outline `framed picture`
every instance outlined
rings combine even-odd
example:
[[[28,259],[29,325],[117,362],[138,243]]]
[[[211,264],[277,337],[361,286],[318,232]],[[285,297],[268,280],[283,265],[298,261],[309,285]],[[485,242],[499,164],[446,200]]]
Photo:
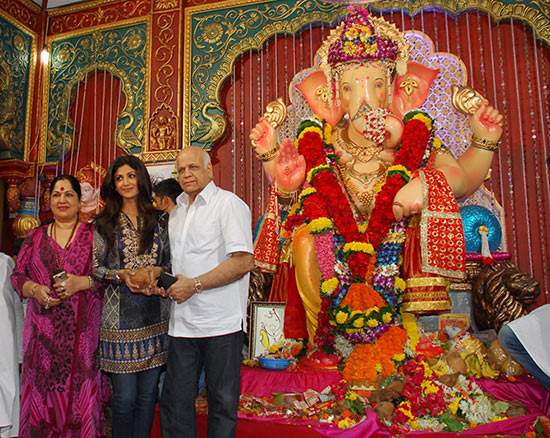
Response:
[[[251,303],[251,318],[250,335],[249,358],[253,359],[261,355],[269,352],[269,347],[274,344],[281,344],[284,339],[283,329],[284,325],[284,321],[285,303],[281,302],[264,302],[256,301]]]
[[[451,339],[464,333],[470,326],[469,315],[465,314],[446,313],[444,314],[440,314],[438,318],[439,326],[439,331],[446,332]]]

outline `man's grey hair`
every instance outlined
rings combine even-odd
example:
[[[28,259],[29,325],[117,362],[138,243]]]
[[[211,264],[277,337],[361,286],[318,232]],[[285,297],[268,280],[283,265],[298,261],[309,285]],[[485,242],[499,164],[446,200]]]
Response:
[[[202,148],[198,146],[187,146],[189,147],[185,147],[178,152],[176,159],[183,152],[187,149],[190,148],[197,148],[201,150],[201,152],[203,160],[203,164],[205,168],[210,164],[211,164],[211,160],[209,152],[203,148]]]
[[[202,149],[203,164],[205,168],[210,164],[211,164],[211,160],[210,155],[205,149]]]

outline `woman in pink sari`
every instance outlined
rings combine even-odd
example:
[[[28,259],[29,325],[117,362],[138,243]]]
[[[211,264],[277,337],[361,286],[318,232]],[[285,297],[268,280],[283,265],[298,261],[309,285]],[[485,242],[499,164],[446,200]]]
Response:
[[[96,365],[96,358],[102,302],[102,295],[92,277],[92,257],[93,229],[91,224],[79,222],[80,186],[77,180],[69,175],[61,175],[53,180],[50,191],[50,206],[54,217],[54,221],[31,230],[25,240],[20,251],[15,269],[11,277],[13,285],[22,298],[29,298],[23,334],[23,355],[20,430],[20,438],[42,437],[54,438],[94,438],[105,435],[102,409],[106,391],[104,378]]]

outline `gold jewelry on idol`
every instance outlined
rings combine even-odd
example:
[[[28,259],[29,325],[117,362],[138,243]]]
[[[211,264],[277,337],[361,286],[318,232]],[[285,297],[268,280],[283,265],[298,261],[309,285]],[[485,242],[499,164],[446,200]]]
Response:
[[[256,157],[260,160],[265,162],[274,159],[279,149],[279,146],[277,146],[262,154],[256,154]]]
[[[500,140],[496,141],[491,141],[477,136],[477,135],[473,134],[472,139],[471,141],[473,146],[482,149],[487,150],[493,152],[499,149],[500,145]]]
[[[289,199],[293,198],[298,193],[298,189],[296,190],[291,191],[287,191],[278,186],[277,187],[277,191],[278,195],[282,198]]]
[[[355,196],[368,211],[376,195],[376,190],[381,180],[386,178],[385,167],[381,162],[378,168],[374,171],[366,173],[357,172],[353,167],[353,161],[344,171],[342,176],[344,183],[350,194]],[[361,189],[355,184],[353,183],[352,178],[360,183],[363,189]]]
[[[367,163],[368,162],[383,150],[383,146],[375,145],[364,146],[358,145],[351,140],[348,135],[346,129],[335,129],[334,132],[334,139],[337,145],[342,149],[351,154],[354,158],[363,163]]]

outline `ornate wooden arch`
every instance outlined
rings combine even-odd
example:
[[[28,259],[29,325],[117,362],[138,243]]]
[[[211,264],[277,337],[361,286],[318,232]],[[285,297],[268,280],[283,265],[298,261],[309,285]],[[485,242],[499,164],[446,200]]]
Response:
[[[79,81],[83,81],[93,71],[107,71],[122,80],[122,90],[126,97],[126,106],[122,113],[130,122],[124,127],[143,143],[147,137],[144,120],[148,118],[147,92],[149,71],[147,67],[149,58],[148,30],[150,26],[147,20],[141,19],[106,27],[96,28],[92,31],[73,33],[53,38],[48,42],[49,50],[52,55],[49,67],[46,72],[43,111],[42,132],[46,134],[41,137],[40,161],[45,163],[58,161],[62,151],[68,151],[72,147],[71,140],[73,126],[69,119],[70,104],[72,89]],[[137,147],[126,151],[130,153],[141,153],[141,147]]]

